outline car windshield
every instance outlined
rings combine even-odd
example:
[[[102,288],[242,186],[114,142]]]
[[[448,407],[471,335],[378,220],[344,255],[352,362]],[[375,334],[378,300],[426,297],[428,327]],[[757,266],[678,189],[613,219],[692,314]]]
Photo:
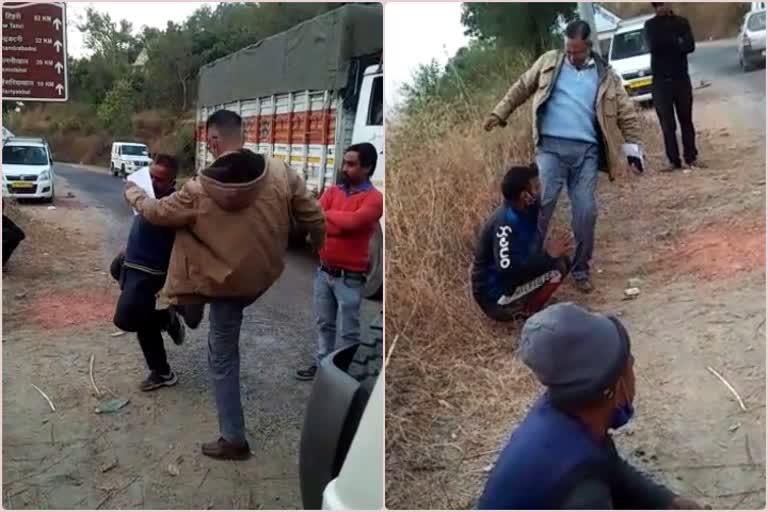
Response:
[[[766,15],[765,11],[760,13],[757,13],[750,16],[747,26],[748,30],[753,31],[765,30],[766,26]]]
[[[630,58],[649,53],[645,36],[643,29],[614,35],[610,60],[618,60]]]
[[[47,152],[43,147],[35,146],[3,146],[3,163],[17,165],[45,165],[49,164]]]
[[[122,148],[122,155],[139,156],[148,156],[148,150],[146,146],[134,145],[123,145]]]

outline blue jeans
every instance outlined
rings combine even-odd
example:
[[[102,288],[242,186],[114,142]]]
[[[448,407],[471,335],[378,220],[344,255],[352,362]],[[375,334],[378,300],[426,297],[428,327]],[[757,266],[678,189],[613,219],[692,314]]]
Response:
[[[256,299],[218,299],[210,302],[209,313],[208,360],[211,380],[218,413],[220,433],[225,440],[231,443],[241,444],[245,442],[245,434],[244,417],[240,394],[240,364],[239,341],[244,308],[253,303]]]
[[[352,276],[334,277],[323,271],[318,269],[315,280],[314,291],[314,300],[316,319],[319,335],[318,339],[317,364],[325,357],[336,349],[355,344],[360,342],[360,328],[359,315],[362,298],[362,290],[365,282],[362,277]],[[340,332],[341,345],[336,347],[337,330]],[[340,319],[340,329],[337,329],[337,319]]]
[[[536,158],[542,190],[541,206],[538,224],[538,234],[541,241],[546,239],[549,224],[556,207],[563,185],[567,184],[568,192],[571,203],[571,224],[576,244],[573,260],[572,275],[577,280],[588,278],[594,245],[594,234],[597,217],[597,204],[595,195],[598,178],[598,164],[599,154],[597,144],[558,138],[542,136],[536,150]]]

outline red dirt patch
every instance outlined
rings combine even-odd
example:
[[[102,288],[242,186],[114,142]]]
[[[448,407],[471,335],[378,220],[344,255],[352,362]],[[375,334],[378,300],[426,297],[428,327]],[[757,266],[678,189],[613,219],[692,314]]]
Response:
[[[747,224],[724,223],[712,225],[690,234],[683,238],[675,249],[662,256],[659,260],[664,263],[665,270],[677,273],[693,274],[708,278],[727,278],[739,273],[765,268],[766,241],[765,236],[765,223],[760,221]]]
[[[117,298],[116,291],[103,289],[82,289],[78,290],[54,290],[49,292],[44,296],[33,297],[24,305],[19,308],[18,316],[23,319],[26,324],[37,325],[49,330],[71,327],[81,327],[102,322],[107,322],[111,323]]]

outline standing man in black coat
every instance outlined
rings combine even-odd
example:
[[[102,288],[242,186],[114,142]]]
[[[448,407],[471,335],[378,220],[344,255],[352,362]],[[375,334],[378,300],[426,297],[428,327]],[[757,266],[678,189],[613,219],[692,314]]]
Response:
[[[644,28],[651,54],[651,66],[653,78],[652,94],[654,106],[658,116],[663,134],[666,153],[671,166],[660,170],[665,173],[681,169],[682,164],[677,143],[675,113],[680,124],[683,146],[683,156],[686,164],[690,167],[696,166],[698,154],[695,143],[695,131],[692,119],[692,87],[688,69],[687,55],[695,51],[695,43],[688,20],[673,13],[671,9],[663,3],[651,3],[656,11],[656,16],[646,21]]]

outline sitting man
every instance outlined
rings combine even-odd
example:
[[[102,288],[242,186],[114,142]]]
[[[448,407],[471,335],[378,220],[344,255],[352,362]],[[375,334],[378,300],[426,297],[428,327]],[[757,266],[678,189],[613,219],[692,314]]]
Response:
[[[666,488],[655,483],[621,458],[608,431],[622,427],[632,418],[635,394],[634,359],[631,353],[628,333],[616,318],[590,313],[570,302],[548,307],[527,320],[521,334],[520,353],[523,361],[547,389],[535,403],[509,440],[490,475],[479,504],[479,509],[514,510],[549,509],[701,509],[697,503],[677,496]]]
[[[120,281],[121,292],[114,317],[114,324],[123,331],[136,333],[150,373],[140,386],[141,391],[148,391],[176,384],[177,378],[168,363],[162,334],[165,330],[177,345],[184,343],[185,329],[174,309],[156,310],[156,296],[163,287],[175,238],[175,229],[150,224],[141,214],[134,217],[125,252],[118,255],[110,269],[111,275]],[[174,192],[178,165],[174,157],[159,154],[149,168],[155,195],[159,198],[167,196]]]
[[[556,239],[548,241],[544,251],[540,246],[537,230],[540,186],[537,167],[531,166],[514,166],[508,170],[500,186],[505,202],[495,210],[482,229],[472,268],[472,290],[475,300],[486,315],[495,320],[502,321],[512,320],[520,316],[529,316],[539,310],[553,294],[569,271],[570,261],[566,254],[571,248],[570,240]]]

